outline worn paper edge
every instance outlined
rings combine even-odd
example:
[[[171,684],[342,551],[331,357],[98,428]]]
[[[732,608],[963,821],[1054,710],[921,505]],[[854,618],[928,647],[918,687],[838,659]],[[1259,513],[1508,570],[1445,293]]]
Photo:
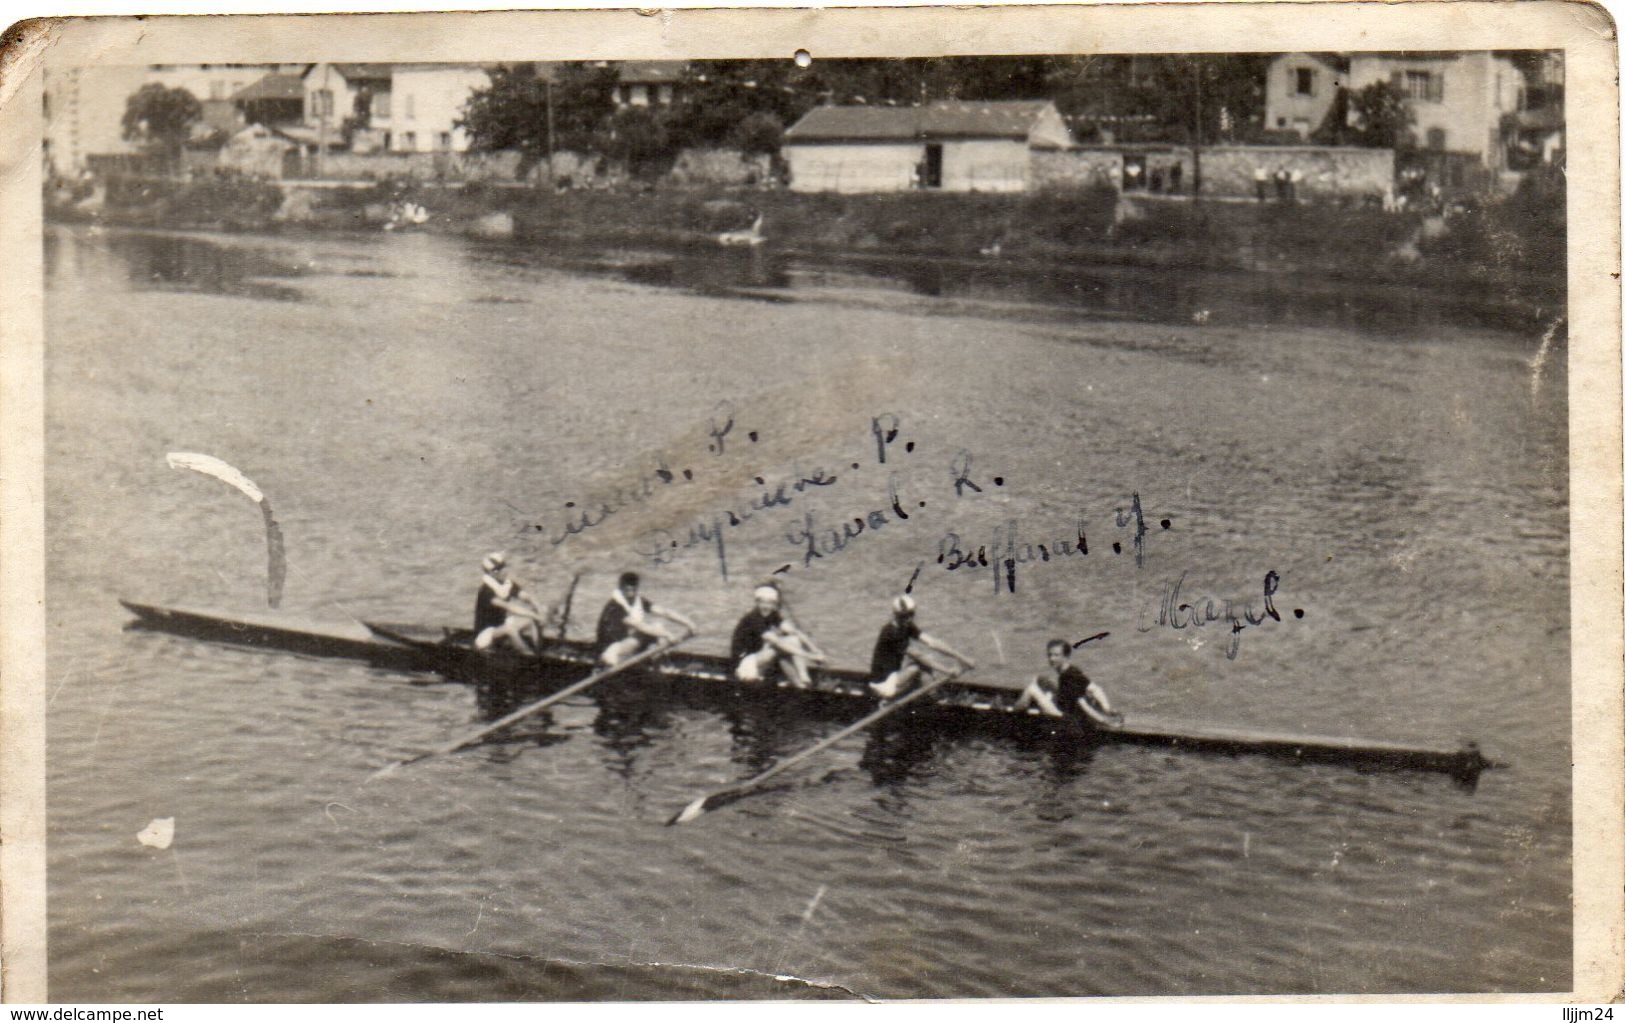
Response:
[[[13,25],[0,52],[0,296],[0,869],[0,1001],[28,1003],[47,1000],[45,874],[45,668],[43,290],[40,160],[42,67],[100,63],[560,59],[575,57],[626,59],[788,56],[801,47],[818,56],[930,56],[944,53],[1269,52],[1416,49],[1565,49],[1570,311],[1570,598],[1573,676],[1574,990],[1566,994],[1436,996],[1428,1001],[1614,1001],[1622,991],[1625,848],[1625,777],[1621,754],[1625,610],[1622,606],[1621,395],[1619,274],[1619,121],[1616,28],[1601,6],[1564,0],[1353,2],[897,8],[506,12],[421,14],[232,16],[232,20],[175,17],[42,20]],[[1423,995],[1251,999],[1259,1001],[1417,1002]]]

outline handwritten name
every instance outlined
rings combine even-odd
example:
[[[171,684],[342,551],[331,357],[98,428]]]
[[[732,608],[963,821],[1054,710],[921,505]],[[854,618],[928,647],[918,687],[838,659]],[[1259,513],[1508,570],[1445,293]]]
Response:
[[[1229,626],[1226,659],[1234,660],[1238,656],[1242,633],[1247,627],[1258,627],[1269,621],[1282,622],[1282,617],[1275,607],[1274,598],[1279,591],[1280,576],[1272,570],[1265,574],[1262,586],[1262,610],[1255,613],[1252,598],[1242,603],[1238,612],[1236,601],[1211,597],[1185,599],[1182,594],[1186,573],[1164,588],[1155,618],[1149,622],[1145,619],[1148,608],[1140,608],[1138,631],[1144,633],[1159,627],[1180,630],[1191,628],[1204,628],[1211,623],[1225,623]],[[1294,609],[1292,613],[1297,620],[1304,617],[1303,609]]]
[[[807,475],[797,471],[793,477],[770,488],[761,476],[755,479],[764,489],[749,499],[745,505],[711,512],[683,529],[656,528],[646,532],[633,544],[634,553],[656,566],[670,564],[681,552],[706,545],[714,549],[722,579],[728,580],[726,533],[745,524],[758,514],[791,505],[797,495],[812,487],[827,487],[838,483],[839,477],[819,468]]]
[[[888,519],[885,508],[875,509],[842,520],[839,528],[818,526],[813,510],[806,512],[800,529],[786,534],[787,543],[798,548],[804,546],[802,557],[803,567],[810,567],[814,560],[838,554],[865,532],[872,533],[896,522],[906,522],[910,517],[904,509],[895,473],[888,476],[888,495],[893,519]]]

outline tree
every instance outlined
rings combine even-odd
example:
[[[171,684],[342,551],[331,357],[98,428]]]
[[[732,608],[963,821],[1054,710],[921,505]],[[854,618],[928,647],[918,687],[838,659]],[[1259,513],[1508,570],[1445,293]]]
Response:
[[[546,159],[551,152],[565,150],[599,153],[604,131],[614,110],[613,91],[618,77],[613,67],[575,62],[543,70],[529,63],[501,66],[490,73],[490,86],[473,92],[457,124],[469,134],[471,147],[480,151],[519,150],[522,170]]]
[[[1348,104],[1353,128],[1352,140],[1358,145],[1377,148],[1404,148],[1412,142],[1409,129],[1415,124],[1415,117],[1405,93],[1388,81],[1378,81],[1350,93]]]
[[[601,63],[569,62],[555,67],[553,75],[553,118],[556,149],[595,152],[602,152],[596,143],[617,108],[613,99],[620,75],[614,66]]]
[[[734,126],[727,139],[729,146],[748,154],[776,154],[781,146],[784,129],[783,123],[773,113],[757,112],[749,115]]]
[[[489,73],[490,86],[473,91],[457,124],[467,132],[471,149],[482,151],[515,150],[521,152],[521,172],[547,157],[548,148],[546,133],[548,100],[547,83],[530,63],[497,67]]]
[[[1238,131],[1261,120],[1263,109],[1263,82],[1269,54],[1103,55],[1052,59],[1043,95],[1052,96],[1064,114],[1116,125],[1136,126],[1145,141],[1199,142],[1233,141]]]
[[[647,108],[629,107],[615,112],[601,138],[596,140],[594,148],[609,158],[623,163],[635,177],[653,177],[669,169],[676,155],[664,118]]]
[[[203,109],[196,97],[184,89],[172,89],[158,83],[149,83],[128,98],[121,123],[123,137],[154,153],[160,154],[172,167],[178,161],[183,146],[190,136],[193,125],[201,119]]]

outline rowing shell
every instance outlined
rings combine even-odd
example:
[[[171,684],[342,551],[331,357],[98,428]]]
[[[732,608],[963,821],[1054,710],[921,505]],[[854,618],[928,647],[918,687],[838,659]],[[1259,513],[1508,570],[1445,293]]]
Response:
[[[472,649],[470,630],[397,624],[317,622],[279,614],[229,614],[209,610],[162,606],[120,600],[137,618],[129,627],[263,650],[275,650],[316,657],[352,659],[394,670],[437,673],[469,683],[561,687],[591,671],[596,661],[594,644],[575,640],[547,640],[536,657]],[[1250,754],[1303,762],[1334,763],[1374,769],[1439,771],[1471,786],[1485,768],[1494,767],[1473,742],[1457,747],[1393,743],[1353,737],[1287,734],[1199,726],[1135,715],[1124,727],[1105,730],[1077,720],[1046,717],[1034,709],[1015,711],[1016,689],[959,681],[906,710],[901,723],[958,728],[1077,743],[1113,742],[1229,755]],[[811,687],[801,690],[786,683],[741,683],[733,678],[727,657],[676,650],[609,689],[618,696],[661,701],[696,700],[707,706],[764,700],[812,715],[855,718],[871,711],[881,702],[870,693],[865,672],[838,668],[815,669]]]

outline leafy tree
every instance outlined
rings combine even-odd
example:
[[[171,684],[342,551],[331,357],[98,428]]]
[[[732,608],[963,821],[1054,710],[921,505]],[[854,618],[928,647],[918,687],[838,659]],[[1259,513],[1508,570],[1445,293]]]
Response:
[[[624,163],[633,176],[652,177],[668,170],[675,158],[676,152],[664,117],[648,108],[628,107],[616,112],[599,138],[595,140],[594,149],[612,159]]]
[[[1352,92],[1349,97],[1348,106],[1353,124],[1352,140],[1358,145],[1381,148],[1405,148],[1412,142],[1410,129],[1415,123],[1414,113],[1404,92],[1388,81],[1378,81]]]
[[[123,137],[152,152],[160,154],[172,165],[178,161],[182,147],[190,136],[193,125],[201,119],[203,109],[196,97],[184,89],[170,89],[158,83],[149,83],[128,98],[121,123]]]
[[[777,154],[781,145],[785,126],[774,114],[763,112],[756,112],[747,116],[732,129],[726,141],[730,147],[748,154]]]
[[[473,92],[457,124],[469,134],[471,148],[484,151],[519,150],[524,170],[546,158],[550,150],[598,152],[609,119],[614,110],[613,93],[617,78],[613,67],[575,62],[544,70],[529,62],[498,67],[490,73],[490,86]]]
[[[791,59],[710,61],[690,65],[677,89],[678,100],[667,114],[674,142],[679,146],[714,147],[728,145],[737,127],[754,114],[766,114],[781,124],[792,122],[817,103],[824,88],[819,79],[797,67]]]
[[[1338,87],[1321,123],[1309,136],[1309,141],[1319,145],[1348,145],[1354,143],[1356,132],[1350,125],[1350,112],[1349,89]]]
[[[553,72],[553,118],[556,149],[590,152],[602,152],[594,146],[616,109],[614,96],[619,76],[615,66],[598,63],[568,62],[557,66]]]
[[[1201,142],[1232,141],[1263,119],[1263,78],[1270,55],[1245,53],[1135,56],[1102,55],[1050,59],[1048,79],[1039,95],[1053,97],[1064,114],[1085,118],[1145,119],[1140,130],[1146,141],[1194,142],[1199,132]]]

